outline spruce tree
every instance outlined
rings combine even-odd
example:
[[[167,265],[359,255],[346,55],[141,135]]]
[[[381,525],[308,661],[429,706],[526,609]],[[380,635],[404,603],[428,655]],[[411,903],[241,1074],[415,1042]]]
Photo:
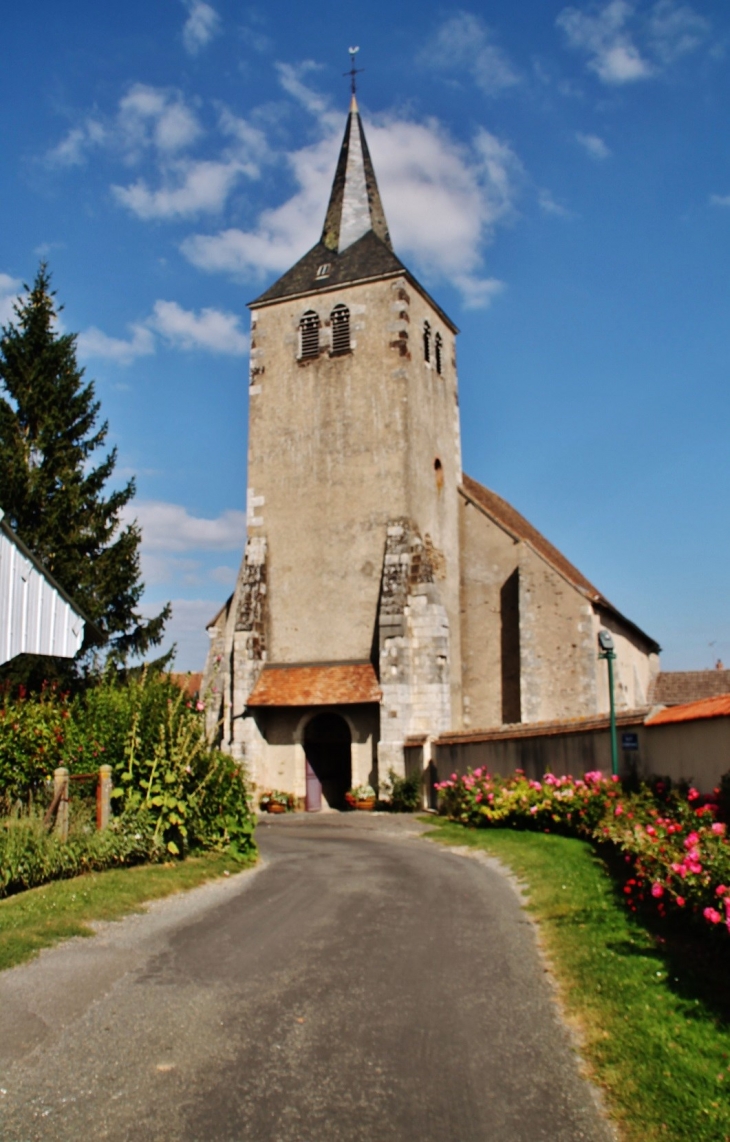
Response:
[[[100,404],[95,398],[94,382],[86,382],[76,360],[76,334],[59,333],[56,318],[62,307],[56,305],[47,264],[41,263],[33,285],[15,306],[16,321],[3,328],[0,338],[0,503],[12,527],[94,623],[104,637],[104,650],[119,663],[160,643],[170,610],[169,604],[153,619],[145,620],[138,610],[144,587],[140,574],[141,533],[136,523],[122,525],[120,514],[136,493],[133,479],[117,490],[105,491],[116,465],[115,447],[94,467],[93,458],[106,442],[108,422],[98,423]],[[95,638],[88,633],[82,656]]]

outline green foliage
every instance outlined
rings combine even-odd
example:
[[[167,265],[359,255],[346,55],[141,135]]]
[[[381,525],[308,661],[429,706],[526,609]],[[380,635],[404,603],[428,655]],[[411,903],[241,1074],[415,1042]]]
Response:
[[[32,811],[28,813],[15,813],[0,822],[0,898],[53,880],[70,878],[87,872],[163,859],[165,855],[163,845],[155,834],[153,819],[145,812],[128,812],[113,820],[107,829],[100,832],[81,815],[74,823],[67,841],[61,841],[55,833],[49,833],[38,813]]]
[[[233,759],[210,747],[205,739],[202,702],[195,703],[163,673],[149,669],[124,675],[110,668],[100,680],[72,698],[50,687],[39,695],[3,696],[0,708],[0,805],[7,811],[18,801],[32,804],[49,800],[48,782],[55,768],[65,766],[73,774],[94,773],[102,762],[111,765],[114,779],[113,806],[117,815],[142,814],[151,822],[153,839],[171,854],[180,856],[192,848],[229,847],[242,854],[254,851],[254,824],[244,772]],[[71,814],[79,802],[72,791]]]
[[[394,770],[390,769],[383,791],[387,799],[384,806],[393,812],[406,813],[415,812],[422,808],[422,775],[419,771],[401,778]]]
[[[45,264],[41,264],[33,286],[16,308],[16,323],[3,328],[0,340],[0,485],[3,509],[17,533],[91,619],[107,641],[107,649],[115,660],[125,660],[129,654],[142,654],[161,641],[169,606],[154,619],[144,620],[137,608],[143,591],[139,561],[140,531],[136,524],[121,525],[121,512],[135,495],[134,480],[104,496],[104,491],[117,463],[114,448],[94,468],[93,457],[104,444],[109,426],[97,423],[100,406],[91,383],[86,383],[76,361],[75,335],[58,333],[56,321],[58,311]]]

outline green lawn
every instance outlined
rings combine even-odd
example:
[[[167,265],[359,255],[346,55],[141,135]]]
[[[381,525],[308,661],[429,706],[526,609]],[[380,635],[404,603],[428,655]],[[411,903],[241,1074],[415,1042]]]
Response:
[[[245,863],[229,854],[212,852],[173,863],[121,868],[53,882],[0,901],[0,970],[16,965],[30,958],[40,950],[70,936],[92,936],[94,931],[88,926],[92,921],[117,919],[131,912],[140,911],[144,903],[191,888],[227,872],[234,873],[253,863],[255,858]]]
[[[540,925],[541,940],[557,978],[563,1007],[582,1039],[582,1053],[594,1081],[604,1090],[610,1110],[624,1138],[634,1140],[730,1142],[730,958],[727,947],[667,928],[654,930],[627,910],[616,883],[588,843],[573,838],[504,829],[472,830],[440,819],[431,838],[442,843],[478,847],[508,865],[529,890],[529,910]]]

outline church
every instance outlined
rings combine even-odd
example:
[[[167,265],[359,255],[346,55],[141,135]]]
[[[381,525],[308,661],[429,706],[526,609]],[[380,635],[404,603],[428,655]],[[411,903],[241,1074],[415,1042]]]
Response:
[[[620,711],[644,706],[659,666],[659,645],[619,611],[509,503],[462,472],[455,324],[401,261],[393,249],[360,114],[353,94],[320,241],[251,304],[251,337],[246,547],[234,592],[209,625],[210,647],[203,680],[210,736],[246,765],[255,788],[277,788],[307,799],[308,808],[341,808],[351,786],[382,784],[391,770],[402,775],[407,746],[451,731],[591,716],[609,710],[606,664],[598,659],[597,633],[608,628],[616,645],[616,703]]]

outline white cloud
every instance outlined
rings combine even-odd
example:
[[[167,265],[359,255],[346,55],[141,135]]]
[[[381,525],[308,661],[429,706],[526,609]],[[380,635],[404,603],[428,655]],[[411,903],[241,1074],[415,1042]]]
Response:
[[[196,54],[220,31],[220,18],[216,10],[204,0],[183,0],[189,14],[183,28],[183,42],[186,49],[192,56]]]
[[[458,72],[467,71],[485,94],[497,95],[519,83],[520,78],[505,52],[493,42],[491,31],[480,17],[465,11],[459,11],[445,20],[421,54],[419,62],[431,69]]]
[[[0,325],[7,325],[15,319],[14,308],[23,285],[22,281],[11,276],[5,273],[0,273]]]
[[[512,218],[523,167],[509,145],[480,127],[468,146],[457,143],[435,119],[420,122],[384,115],[367,124],[368,139],[395,247],[402,256],[411,257],[425,273],[447,279],[459,289],[468,305],[486,305],[502,285],[481,275],[483,248],[492,238],[496,224]],[[321,136],[319,141],[285,156],[297,191],[280,206],[262,211],[255,227],[247,232],[233,227],[211,235],[194,235],[182,242],[181,250],[192,263],[205,271],[252,275],[279,272],[291,266],[318,238],[331,185],[342,128],[342,116],[331,113],[325,101],[307,88],[292,68],[285,74],[285,85],[317,119]]]
[[[236,161],[223,162],[215,161],[192,161],[182,160],[168,167],[165,186],[151,190],[143,178],[128,187],[113,186],[112,191],[118,202],[143,220],[160,219],[168,220],[203,213],[216,213],[222,209],[233,186],[243,170],[242,165]]]
[[[577,142],[584,148],[591,158],[601,161],[611,156],[611,151],[604,141],[598,135],[577,132],[575,136]]]
[[[713,194],[709,196],[711,205],[723,207],[730,207],[730,195],[721,195]]]
[[[564,218],[569,218],[573,216],[572,212],[555,200],[551,192],[547,189],[541,189],[538,194],[538,204],[543,213],[554,216]]]
[[[90,151],[102,149],[118,154],[127,164],[137,162],[147,150],[151,149],[163,159],[173,156],[196,141],[203,133],[203,129],[194,111],[186,102],[181,92],[170,88],[158,88],[139,83],[132,85],[119,101],[113,115],[103,116],[98,114],[84,117],[80,123],[70,129],[57,145],[46,153],[45,160],[50,166],[59,167],[79,166],[86,162]]]
[[[586,51],[589,56],[588,67],[595,72],[603,83],[618,85],[648,78],[653,74],[653,67],[641,54],[626,26],[634,12],[633,5],[624,0],[611,0],[602,7],[592,5],[585,11],[570,7],[563,9],[559,14],[556,22],[564,31],[571,47]]]
[[[199,314],[184,309],[175,302],[159,300],[154,305],[153,315],[148,319],[149,326],[166,339],[170,345],[187,350],[201,349],[227,355],[245,355],[249,348],[249,337],[240,330],[240,315],[209,308],[202,309]]]
[[[646,16],[638,12],[634,0],[610,0],[602,5],[593,3],[583,10],[572,7],[562,9],[555,22],[566,34],[570,46],[589,54],[588,66],[606,84],[620,85],[656,76],[665,67],[698,48],[710,32],[710,22],[687,5],[674,0],[658,0]]]
[[[142,84],[134,84],[118,103],[116,126],[121,144],[133,158],[135,150],[151,145],[164,154],[173,154],[191,145],[203,133],[201,125],[195,113],[186,103],[181,93],[172,89],[158,88]]]
[[[155,333],[164,339],[170,347],[186,351],[202,350],[225,355],[242,356],[249,351],[249,338],[240,328],[240,315],[209,308],[202,309],[199,314],[182,308],[177,302],[158,299],[154,304],[152,314],[143,321],[130,326],[131,336],[127,339],[111,337],[94,326],[86,330],[78,336],[78,347],[80,355],[86,358],[105,358],[123,365],[129,364],[140,356],[152,354],[156,351]]]
[[[82,165],[86,160],[87,151],[92,148],[104,145],[108,137],[107,130],[101,122],[95,119],[87,118],[81,125],[70,129],[61,141],[47,152],[46,161],[50,166],[63,167]]]
[[[170,553],[190,551],[225,551],[242,550],[245,542],[246,528],[246,512],[230,509],[213,519],[193,516],[184,506],[163,501],[147,500],[136,500],[125,508],[124,522],[129,523],[136,519],[142,529],[143,547],[148,551]]]
[[[78,335],[77,344],[79,355],[85,358],[104,358],[126,365],[141,356],[153,354],[155,350],[154,338],[150,330],[142,324],[131,325],[131,335],[127,340],[109,336],[94,326],[89,328]]]
[[[670,64],[681,56],[697,49],[710,31],[710,22],[687,5],[677,3],[673,0],[658,0],[652,10],[649,20],[649,37],[652,48],[663,64]]]

